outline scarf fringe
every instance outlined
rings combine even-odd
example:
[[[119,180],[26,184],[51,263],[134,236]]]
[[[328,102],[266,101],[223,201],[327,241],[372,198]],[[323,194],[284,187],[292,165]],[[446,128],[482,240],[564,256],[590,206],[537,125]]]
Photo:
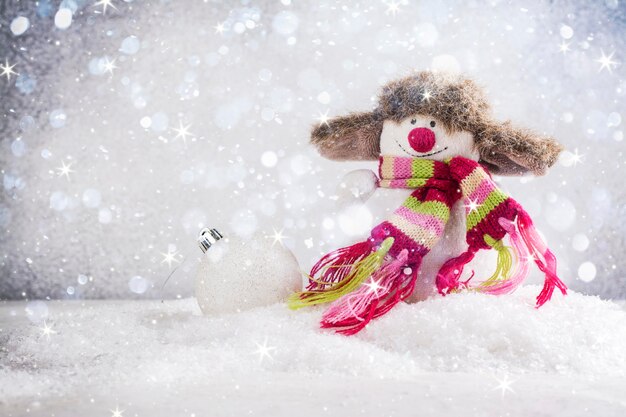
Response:
[[[494,243],[493,248],[498,251],[498,265],[496,271],[492,277],[481,283],[477,289],[478,291],[494,295],[508,294],[516,290],[518,286],[522,283],[527,276],[529,270],[527,261],[529,253],[520,234],[517,230],[514,222],[504,218],[500,218],[499,223],[509,236],[511,247],[504,246],[501,240]],[[499,271],[500,273],[500,279],[494,278]]]
[[[309,284],[306,291],[295,293],[288,298],[288,306],[293,310],[314,305],[328,303],[336,300],[358,288],[362,283],[381,267],[389,250],[393,244],[394,239],[390,237],[384,240],[377,249],[370,240],[358,243],[349,247],[339,249],[326,255],[312,268],[309,279]]]
[[[436,279],[436,285],[438,292],[442,295],[446,295],[458,291],[461,285],[460,278],[463,272],[465,265],[472,261],[475,255],[475,251],[467,249],[469,250],[454,258],[449,259],[443,264],[438,273]],[[467,281],[463,284],[467,286]]]
[[[543,240],[536,229],[530,217],[524,210],[520,209],[518,213],[517,224],[524,242],[530,253],[529,256],[533,258],[537,266],[545,275],[544,285],[542,290],[538,296],[536,302],[537,309],[550,300],[555,288],[559,289],[563,295],[567,295],[567,286],[561,281],[557,275],[557,271],[556,257]]]
[[[373,249],[373,245],[370,239],[347,247],[341,248],[327,254],[318,261],[312,268],[310,272],[309,279],[308,290],[319,290],[324,289],[334,283],[340,282],[349,274],[352,269],[353,265],[364,259]],[[318,276],[318,278],[313,277]]]
[[[372,275],[369,282],[362,283],[358,289],[334,302],[323,315],[321,323],[322,328],[331,328],[338,329],[337,332],[347,335],[351,335],[360,331],[372,320],[386,313],[397,304],[411,295],[415,287],[418,274],[417,268],[410,268],[410,271],[405,272],[408,255],[407,249],[401,251],[397,258],[388,260],[376,271]]]
[[[465,265],[472,261],[477,250],[472,248],[458,256],[445,262],[438,273],[436,280],[437,291],[444,296],[462,288],[466,288],[493,295],[500,295],[513,292],[527,277],[529,270],[529,260],[533,259],[537,266],[545,275],[544,287],[537,298],[536,307],[540,307],[550,300],[555,288],[558,288],[565,296],[567,292],[567,287],[558,277],[556,271],[556,258],[536,230],[530,217],[523,209],[519,208],[514,222],[502,217],[498,221],[509,237],[511,246],[505,246],[502,240],[496,241],[488,235],[484,236],[486,243],[498,252],[497,266],[491,277],[472,287],[469,282],[474,275],[464,282],[460,281]]]

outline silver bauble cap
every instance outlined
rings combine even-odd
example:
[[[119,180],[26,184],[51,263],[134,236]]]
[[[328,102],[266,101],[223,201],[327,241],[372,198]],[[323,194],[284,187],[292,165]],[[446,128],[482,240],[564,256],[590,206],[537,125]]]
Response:
[[[209,248],[219,240],[223,238],[223,235],[216,229],[203,228],[199,233],[197,241],[199,246],[203,253],[207,252]]]

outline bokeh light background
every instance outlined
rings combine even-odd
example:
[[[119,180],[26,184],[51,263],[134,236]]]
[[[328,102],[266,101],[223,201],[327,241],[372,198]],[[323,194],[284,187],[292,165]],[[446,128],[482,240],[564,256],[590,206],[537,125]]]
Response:
[[[194,239],[204,224],[240,236],[283,234],[305,270],[322,252],[356,239],[354,225],[367,228],[367,214],[341,216],[334,199],[339,176],[356,167],[376,168],[374,163],[339,163],[323,160],[308,144],[309,127],[322,117],[369,109],[380,84],[416,69],[462,71],[486,87],[497,116],[557,137],[568,149],[547,177],[539,178],[504,178],[500,183],[527,208],[559,257],[561,276],[575,290],[614,299],[626,297],[626,210],[624,141],[626,85],[625,70],[626,8],[621,1],[360,1],[111,1],[111,5],[93,0],[7,1],[0,2],[0,62],[5,69],[0,84],[0,297],[10,299],[33,298],[184,297],[192,294],[194,273],[199,253]],[[173,273],[163,292],[160,285]]]

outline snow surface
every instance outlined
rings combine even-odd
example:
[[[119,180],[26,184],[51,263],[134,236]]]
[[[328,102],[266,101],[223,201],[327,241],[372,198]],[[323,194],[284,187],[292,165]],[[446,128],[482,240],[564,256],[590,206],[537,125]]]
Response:
[[[215,317],[202,316],[194,299],[155,301],[68,301],[4,302],[0,307],[0,414],[4,416],[107,416],[117,409],[124,410],[123,416],[234,416],[251,415],[294,416],[417,415],[512,416],[569,415],[624,416],[626,404],[623,394],[626,383],[626,311],[615,303],[573,293],[564,298],[559,296],[538,311],[531,305],[539,287],[528,286],[509,296],[498,297],[466,293],[400,306],[355,337],[345,337],[317,329],[321,309],[290,311],[283,304]]]

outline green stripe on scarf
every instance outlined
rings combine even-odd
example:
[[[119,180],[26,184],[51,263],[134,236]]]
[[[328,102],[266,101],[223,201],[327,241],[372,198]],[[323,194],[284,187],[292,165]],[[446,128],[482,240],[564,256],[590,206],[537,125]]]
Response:
[[[412,178],[417,179],[429,179],[433,177],[434,173],[434,161],[431,160],[415,159],[411,162]]]
[[[445,203],[438,201],[430,201],[422,202],[413,196],[409,196],[403,203],[402,205],[412,211],[417,213],[431,215],[436,217],[440,219],[444,222],[448,220],[450,211],[449,207]]]
[[[508,196],[498,189],[494,189],[488,196],[485,201],[474,210],[471,211],[467,216],[467,231],[473,228],[482,220],[494,209],[500,204],[506,200],[507,200]]]

